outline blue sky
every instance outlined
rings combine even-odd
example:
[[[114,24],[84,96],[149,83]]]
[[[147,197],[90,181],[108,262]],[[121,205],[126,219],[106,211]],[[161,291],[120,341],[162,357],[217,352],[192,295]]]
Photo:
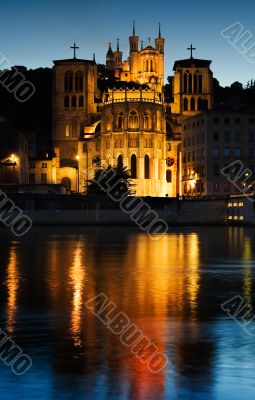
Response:
[[[158,22],[162,23],[162,33],[166,40],[165,63],[166,76],[172,74],[172,68],[175,60],[188,57],[187,47],[192,43],[196,48],[195,57],[200,58],[211,59],[214,76],[225,86],[237,80],[245,84],[251,78],[255,79],[255,64],[250,63],[232,46],[221,36],[220,32],[236,22],[240,22],[243,26],[253,34],[255,43],[255,26],[254,22],[255,6],[254,0],[236,1],[225,0],[210,2],[200,0],[172,2],[168,0],[147,1],[143,0],[110,0],[106,1],[98,0],[91,1],[83,0],[54,0],[50,1],[33,0],[1,0],[0,51],[10,60],[13,65],[25,65],[30,68],[52,66],[52,60],[72,57],[72,52],[69,47],[75,41],[80,47],[77,53],[77,57],[90,59],[95,51],[97,62],[104,63],[109,40],[115,47],[116,37],[120,37],[120,45],[126,59],[128,52],[128,38],[132,29],[132,21],[136,19],[136,32],[146,43],[148,36],[153,40],[158,30]]]

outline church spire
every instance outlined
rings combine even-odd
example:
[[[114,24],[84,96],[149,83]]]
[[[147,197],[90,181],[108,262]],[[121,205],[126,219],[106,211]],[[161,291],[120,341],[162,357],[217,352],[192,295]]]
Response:
[[[133,36],[135,36],[135,20],[133,20]]]
[[[120,39],[118,37],[117,39],[117,52],[119,52],[119,43]]]
[[[161,38],[161,23],[159,23],[159,36],[157,37]]]

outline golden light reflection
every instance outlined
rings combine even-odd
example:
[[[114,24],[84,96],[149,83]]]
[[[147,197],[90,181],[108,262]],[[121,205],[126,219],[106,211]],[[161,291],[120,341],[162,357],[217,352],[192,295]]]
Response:
[[[6,329],[11,336],[14,332],[15,326],[15,317],[17,309],[17,294],[19,287],[20,278],[18,269],[17,260],[16,248],[11,248],[7,270],[7,288],[8,292],[7,305],[7,324]]]
[[[245,237],[244,242],[244,249],[243,260],[245,261],[244,266],[244,276],[243,287],[244,295],[246,303],[248,303],[252,304],[252,285],[251,268],[252,250],[251,245],[251,241],[249,237]]]
[[[72,301],[71,324],[71,333],[73,337],[75,346],[81,346],[81,333],[82,315],[83,295],[83,291],[85,276],[85,271],[84,266],[82,262],[83,257],[81,244],[79,243],[74,251],[73,259],[73,263],[69,273],[69,276],[73,291],[72,296],[73,296]]]

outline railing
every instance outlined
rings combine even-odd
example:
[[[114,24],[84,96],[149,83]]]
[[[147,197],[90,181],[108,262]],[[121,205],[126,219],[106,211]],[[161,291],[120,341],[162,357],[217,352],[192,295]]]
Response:
[[[152,103],[161,104],[162,106],[163,102],[161,100],[153,99],[135,98],[126,98],[116,99],[114,98],[113,100],[109,100],[104,102],[104,104],[120,103],[129,102],[139,102]]]

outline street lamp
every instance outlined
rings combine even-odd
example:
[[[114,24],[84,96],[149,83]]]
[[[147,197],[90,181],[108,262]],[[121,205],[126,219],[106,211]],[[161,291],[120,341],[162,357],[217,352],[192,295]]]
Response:
[[[77,191],[79,194],[79,164],[80,156],[79,155],[75,155],[77,156],[75,157],[77,161],[77,175],[78,173],[77,182]]]

